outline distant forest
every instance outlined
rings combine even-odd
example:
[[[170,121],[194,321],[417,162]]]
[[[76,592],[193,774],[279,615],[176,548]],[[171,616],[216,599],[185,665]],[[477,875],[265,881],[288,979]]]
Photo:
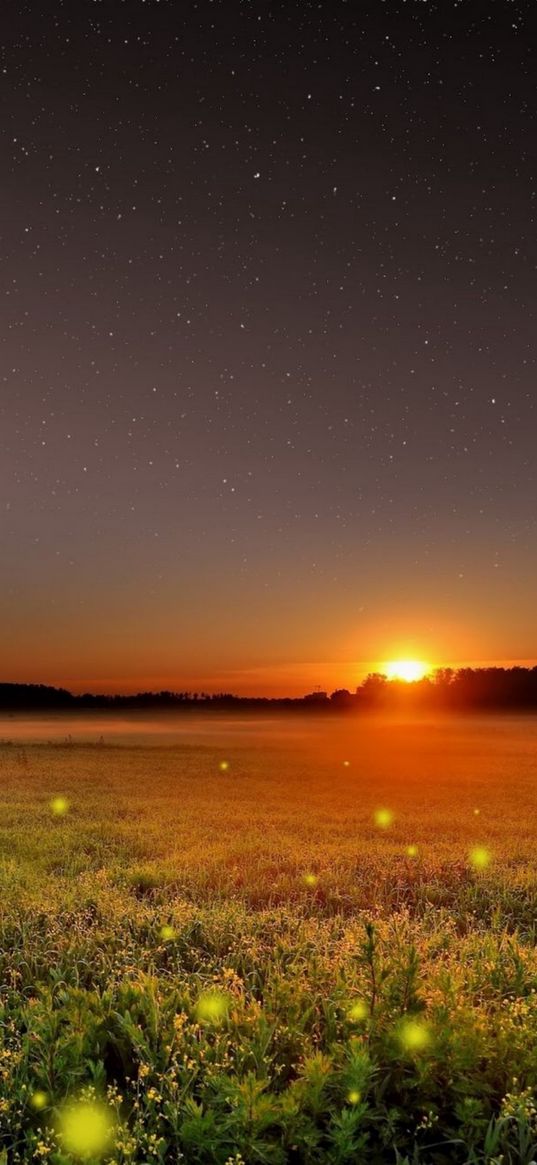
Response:
[[[389,679],[381,673],[371,673],[354,692],[338,688],[330,694],[320,690],[295,698],[244,697],[226,693],[209,694],[205,692],[178,691],[142,692],[130,695],[97,695],[89,693],[75,695],[67,690],[44,685],[0,683],[0,709],[5,712],[49,711],[64,712],[95,709],[114,711],[152,709],[156,710],[271,711],[305,711],[323,714],[372,710],[401,710],[405,708],[424,710],[524,710],[537,709],[537,667],[529,668],[518,667],[506,668],[440,668],[430,676],[412,683]]]

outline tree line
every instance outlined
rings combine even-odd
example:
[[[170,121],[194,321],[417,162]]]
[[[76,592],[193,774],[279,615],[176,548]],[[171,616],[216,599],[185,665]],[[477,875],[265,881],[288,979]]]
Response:
[[[242,710],[299,710],[321,713],[410,708],[429,710],[451,709],[455,710],[490,709],[520,710],[537,709],[537,667],[502,667],[441,669],[413,683],[390,679],[381,673],[370,673],[353,693],[343,687],[330,693],[318,690],[299,697],[265,697],[239,696],[226,692],[212,693],[192,691],[164,691],[119,695],[84,693],[75,695],[66,689],[40,684],[0,683],[0,707],[4,712],[37,711],[67,712],[88,709],[114,710],[159,709],[163,710],[208,709],[225,711]]]

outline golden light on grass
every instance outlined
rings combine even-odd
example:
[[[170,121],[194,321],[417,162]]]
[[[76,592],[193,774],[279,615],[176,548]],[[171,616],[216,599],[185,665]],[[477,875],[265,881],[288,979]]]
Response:
[[[173,941],[177,937],[175,929],[169,924],[164,924],[160,929],[160,936],[163,941]]]
[[[69,810],[70,804],[67,798],[63,796],[56,796],[50,800],[50,808],[53,814],[59,816],[65,815]]]
[[[60,1114],[59,1129],[63,1149],[79,1158],[86,1159],[94,1159],[100,1157],[112,1146],[115,1124],[112,1112],[106,1105],[90,1101],[80,1101],[66,1106]]]
[[[389,808],[378,808],[374,814],[374,820],[375,824],[378,828],[385,829],[389,828],[392,824],[394,819],[394,814]]]
[[[416,858],[419,854],[419,850],[416,844],[410,843],[406,848],[406,853],[408,857],[412,858]]]
[[[318,882],[318,877],[312,872],[304,874],[303,879],[305,885],[310,888],[314,888]]]
[[[223,993],[216,990],[211,990],[202,993],[199,997],[196,1006],[196,1017],[199,1022],[214,1024],[218,1024],[222,1022],[227,1018],[229,1007],[228,997]]]
[[[347,1095],[347,1100],[349,1104],[354,1105],[358,1104],[360,1102],[361,1096],[360,1092],[356,1089],[351,1089]]]
[[[398,1034],[400,1042],[405,1051],[412,1053],[424,1050],[429,1044],[431,1040],[431,1035],[428,1025],[422,1021],[414,1019],[406,1019],[400,1025]]]
[[[219,770],[221,773],[225,773],[229,771],[230,765],[229,761],[225,760],[221,760],[218,766]]]
[[[431,669],[430,665],[424,661],[409,659],[388,661],[382,668],[383,672],[389,680],[400,680],[408,683],[412,683],[420,680],[430,673]]]
[[[479,845],[472,848],[469,853],[469,859],[472,866],[477,870],[485,869],[491,863],[491,853],[485,846]]]

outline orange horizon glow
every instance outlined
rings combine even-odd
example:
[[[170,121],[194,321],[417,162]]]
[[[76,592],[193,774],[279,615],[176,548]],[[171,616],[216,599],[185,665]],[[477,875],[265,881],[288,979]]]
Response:
[[[97,694],[130,694],[146,691],[205,691],[212,694],[224,691],[241,696],[257,696],[269,698],[300,697],[318,688],[330,692],[344,687],[352,692],[373,672],[386,674],[387,663],[378,660],[368,660],[324,660],[239,667],[210,671],[187,668],[183,671],[146,671],[134,667],[130,670],[76,671],[55,665],[29,668],[20,660],[17,667],[4,667],[0,682],[44,684],[67,689],[75,694],[90,692]],[[439,654],[440,661],[426,667],[425,674],[433,674],[439,668],[450,667],[455,671],[462,667],[478,668],[495,667],[537,667],[537,657],[513,658],[445,658]],[[402,655],[389,661],[394,664],[415,658]]]

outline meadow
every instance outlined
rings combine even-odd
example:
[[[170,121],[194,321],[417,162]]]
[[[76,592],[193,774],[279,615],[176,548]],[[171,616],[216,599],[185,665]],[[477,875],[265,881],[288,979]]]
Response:
[[[1,725],[0,759],[0,1163],[24,1162],[203,1163],[242,1165],[357,1162],[402,1165],[528,1165],[537,1159],[537,798],[537,722],[529,717],[452,718],[414,722],[351,718],[195,723],[186,731],[162,720],[157,727],[81,723],[67,742],[60,727]]]

